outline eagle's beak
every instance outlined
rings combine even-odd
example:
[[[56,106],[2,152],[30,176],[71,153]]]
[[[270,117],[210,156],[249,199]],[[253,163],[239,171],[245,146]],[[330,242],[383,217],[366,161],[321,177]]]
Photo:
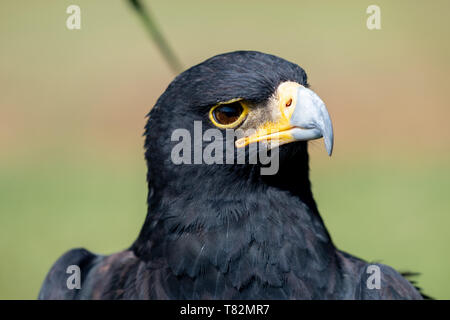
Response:
[[[287,82],[279,86],[277,97],[277,108],[279,109],[277,119],[265,123],[260,127],[256,129],[256,133],[236,140],[236,147],[239,148],[258,141],[270,141],[270,147],[277,146],[296,141],[303,141],[317,139],[323,137],[328,154],[331,156],[333,148],[333,130],[330,117],[325,105],[318,95],[311,90],[301,85],[291,82]]]
[[[291,117],[290,122],[293,127],[292,132],[293,137],[298,141],[315,139],[324,137],[325,147],[329,155],[331,156],[333,148],[333,144],[334,140],[332,123],[328,112],[324,103],[316,93],[309,89],[302,86],[300,86],[297,91],[297,105]]]

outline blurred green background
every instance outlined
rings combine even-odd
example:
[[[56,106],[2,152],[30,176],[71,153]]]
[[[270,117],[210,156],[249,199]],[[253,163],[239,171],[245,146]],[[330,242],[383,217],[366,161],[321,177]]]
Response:
[[[335,154],[329,159],[320,140],[310,144],[313,191],[324,219],[338,247],[367,260],[381,261],[398,269],[421,272],[418,282],[426,293],[436,298],[450,298],[450,195],[450,175],[449,77],[450,1],[276,1],[234,1],[147,1],[164,33],[186,67],[196,64],[215,54],[241,49],[257,50],[277,55],[299,64],[307,71],[312,87],[326,103],[333,119],[335,131]],[[142,135],[146,114],[174,76],[147,35],[136,15],[124,0],[97,0],[45,1],[5,0],[0,6],[0,299],[34,299],[49,267],[67,249],[80,246],[102,254],[118,251],[130,245],[137,235],[146,214],[146,190]],[[81,30],[70,31],[65,27],[66,7],[74,3],[81,7]],[[380,5],[382,30],[369,31],[366,27],[366,8],[372,4]]]

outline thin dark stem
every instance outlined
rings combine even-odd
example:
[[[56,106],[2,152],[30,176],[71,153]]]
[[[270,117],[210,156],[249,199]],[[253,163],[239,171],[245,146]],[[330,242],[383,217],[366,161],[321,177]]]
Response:
[[[154,40],[162,54],[167,61],[172,70],[176,73],[180,73],[183,69],[181,64],[177,57],[173,51],[170,47],[167,41],[158,28],[153,17],[148,9],[144,6],[140,0],[128,0],[129,2],[136,11],[141,18],[147,31],[148,31],[152,38]]]

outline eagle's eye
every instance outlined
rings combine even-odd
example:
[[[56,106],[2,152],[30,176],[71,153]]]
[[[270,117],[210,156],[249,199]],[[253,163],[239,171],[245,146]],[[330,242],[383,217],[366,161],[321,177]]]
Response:
[[[240,101],[235,101],[235,102],[220,104],[213,107],[210,111],[210,118],[214,125],[221,128],[229,128],[234,127],[241,123],[244,119],[247,113],[247,107]]]

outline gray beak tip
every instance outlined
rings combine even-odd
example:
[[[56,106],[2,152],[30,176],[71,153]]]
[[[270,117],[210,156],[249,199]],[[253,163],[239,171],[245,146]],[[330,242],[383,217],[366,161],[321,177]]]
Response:
[[[323,137],[326,150],[329,156],[331,156],[333,151],[334,141],[334,136],[333,129],[330,117],[329,118],[328,112],[326,112],[326,116],[324,118],[326,119],[325,124],[321,129]]]
[[[325,142],[325,147],[327,152],[330,157],[331,157],[333,150],[333,138],[331,138],[331,140],[324,138]]]

